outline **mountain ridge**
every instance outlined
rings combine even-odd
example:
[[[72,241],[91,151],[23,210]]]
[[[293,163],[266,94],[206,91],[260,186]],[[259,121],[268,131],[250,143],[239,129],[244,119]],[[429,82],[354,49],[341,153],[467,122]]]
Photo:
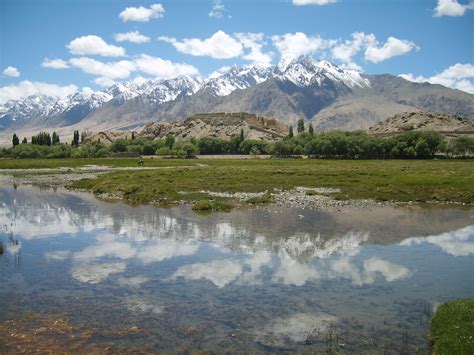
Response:
[[[387,74],[369,75],[353,70],[343,69],[327,61],[317,61],[306,55],[288,62],[272,66],[234,66],[223,72],[206,79],[183,76],[167,80],[147,80],[136,82],[117,83],[102,91],[86,91],[78,92],[64,99],[55,100],[50,97],[36,96],[0,105],[0,131],[8,132],[60,128],[64,131],[86,128],[90,130],[127,129],[143,126],[152,121],[184,119],[196,113],[219,112],[250,112],[258,115],[273,116],[288,124],[293,124],[299,119],[312,122],[316,130],[348,129],[365,129],[386,118],[405,111],[432,111],[474,118],[474,95],[437,85],[410,82],[402,78]]]

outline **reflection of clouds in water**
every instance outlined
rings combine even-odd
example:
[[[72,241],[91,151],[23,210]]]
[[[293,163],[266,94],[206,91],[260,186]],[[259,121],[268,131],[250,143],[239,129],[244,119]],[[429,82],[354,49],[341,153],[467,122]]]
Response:
[[[419,245],[424,243],[428,243],[440,247],[444,252],[453,256],[468,256],[474,253],[474,225],[471,225],[464,228],[434,236],[410,238],[403,241],[399,244],[404,246]]]
[[[77,280],[81,282],[95,284],[99,283],[107,279],[111,274],[116,273],[120,273],[125,271],[127,265],[123,262],[118,262],[116,263],[102,263],[80,264],[74,266],[71,271],[73,277]]]
[[[408,268],[379,258],[374,257],[364,261],[360,267],[351,256],[343,256],[335,260],[329,261],[320,260],[315,263],[302,263],[292,259],[288,258],[281,259],[279,266],[273,276],[272,281],[290,285],[301,286],[308,282],[327,279],[350,279],[354,285],[372,284],[375,281],[377,274],[381,274],[384,279],[389,282],[406,278],[411,276],[412,274]]]
[[[0,225],[8,225],[9,231],[16,235],[21,235],[22,238],[27,240],[36,238],[56,236],[67,234],[74,234],[83,231],[89,231],[109,225],[113,223],[112,217],[104,217],[99,220],[86,220],[80,215],[61,205],[56,205],[43,200],[36,206],[21,200],[13,200],[13,207],[5,204],[0,205]]]
[[[117,280],[118,284],[122,286],[137,287],[139,287],[150,280],[148,277],[138,276],[134,276],[136,277],[128,277],[130,278],[123,277],[119,277]]]
[[[186,241],[182,242],[168,239],[163,240],[157,239],[149,241],[137,242],[124,242],[123,239],[127,239],[126,235],[117,236],[108,234],[97,238],[99,242],[73,254],[74,261],[80,264],[84,264],[83,268],[86,268],[86,272],[90,273],[92,268],[107,264],[101,264],[97,261],[103,258],[113,258],[122,260],[122,264],[125,265],[124,260],[136,259],[146,264],[165,260],[180,256],[189,256],[195,254],[199,249],[199,244],[193,241]],[[98,283],[104,280],[112,273],[99,272]],[[75,276],[76,279],[86,282],[90,282],[88,277],[79,278]],[[72,269],[73,276],[76,271],[78,265]],[[87,266],[86,262],[94,262]],[[120,270],[114,272],[120,272]]]
[[[311,338],[317,337],[323,339],[328,328],[333,324],[337,323],[338,319],[331,315],[323,313],[314,314],[298,313],[285,318],[277,318],[275,319],[261,331],[257,331],[257,341],[266,345],[284,347],[290,345],[293,343],[302,343]]]
[[[217,260],[209,262],[181,266],[177,270],[169,279],[175,279],[182,277],[187,280],[194,280],[205,279],[210,281],[220,289],[233,281],[238,281],[245,284],[256,284],[262,282],[259,279],[263,267],[271,263],[271,254],[268,252],[258,252],[242,260]]]
[[[63,261],[67,259],[69,257],[70,253],[69,251],[57,251],[53,252],[46,252],[45,254],[45,258],[49,261]]]
[[[175,279],[181,277],[185,278],[187,280],[191,280],[206,279],[212,282],[216,286],[220,288],[235,280],[243,271],[243,266],[239,261],[221,260],[216,260],[211,262],[186,265],[181,267],[172,275],[171,279]]]
[[[144,263],[148,263],[159,262],[176,257],[181,256],[189,256],[195,254],[199,249],[199,244],[195,242],[191,241],[184,241],[182,242],[174,240],[158,240],[158,241],[139,247],[136,255],[137,259]]]
[[[129,297],[125,299],[125,304],[129,310],[135,313],[153,313],[157,315],[163,313],[164,307],[161,305],[156,304],[141,297]]]
[[[10,255],[14,255],[13,256],[19,253],[22,247],[22,243],[19,241],[16,241],[8,243],[7,248],[8,251]]]
[[[360,244],[368,240],[370,234],[366,233],[361,233],[349,232],[341,237],[337,237],[327,240],[323,240],[319,234],[316,238],[313,238],[309,234],[296,236],[285,239],[280,242],[280,253],[284,253],[285,255],[295,259],[304,258],[325,258],[337,253],[341,253],[353,255],[357,254],[360,250]]]

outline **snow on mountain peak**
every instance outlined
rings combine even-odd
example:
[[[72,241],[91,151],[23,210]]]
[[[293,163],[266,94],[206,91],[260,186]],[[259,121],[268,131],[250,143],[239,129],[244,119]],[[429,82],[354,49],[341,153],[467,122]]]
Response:
[[[322,81],[326,79],[338,82],[341,82],[351,88],[358,87],[366,87],[370,86],[369,80],[362,77],[360,72],[353,70],[343,69],[325,60],[316,61],[311,56],[301,56],[290,61],[284,65],[281,64],[277,65],[275,71],[280,80],[286,80],[291,82],[298,86],[307,86],[316,83],[321,86]]]

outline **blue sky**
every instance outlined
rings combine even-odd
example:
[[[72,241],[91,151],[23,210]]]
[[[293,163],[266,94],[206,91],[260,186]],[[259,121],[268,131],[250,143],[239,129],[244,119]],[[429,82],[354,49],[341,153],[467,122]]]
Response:
[[[474,63],[474,4],[467,1],[441,0],[226,0],[219,1],[193,0],[133,1],[103,0],[0,0],[0,89],[0,102],[34,90],[56,92],[61,86],[99,89],[113,82],[155,77],[162,78],[185,74],[205,77],[220,68],[236,64],[277,64],[282,57],[289,58],[308,53],[317,59],[326,59],[345,67],[358,69],[370,74],[384,73],[401,74],[412,81],[429,81],[473,92]],[[133,37],[130,33],[144,42],[119,41],[118,33],[127,38]]]

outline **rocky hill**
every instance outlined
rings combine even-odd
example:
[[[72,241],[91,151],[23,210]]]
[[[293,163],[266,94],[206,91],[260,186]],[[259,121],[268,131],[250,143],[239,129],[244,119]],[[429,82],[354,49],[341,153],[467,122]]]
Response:
[[[273,140],[280,139],[287,135],[289,129],[286,125],[274,118],[258,116],[254,114],[244,113],[230,113],[220,112],[216,113],[197,114],[190,117],[183,121],[174,121],[154,122],[146,125],[142,131],[137,134],[137,137],[141,137],[149,139],[163,138],[172,133],[178,139],[188,139],[192,137],[198,138],[205,137],[215,137],[227,139],[239,135],[243,129],[244,135],[247,139],[254,139]]]
[[[456,134],[474,134],[474,120],[458,116],[438,113],[418,111],[419,112],[404,112],[393,116],[375,125],[367,130],[372,134],[393,134],[411,131],[425,130]]]

